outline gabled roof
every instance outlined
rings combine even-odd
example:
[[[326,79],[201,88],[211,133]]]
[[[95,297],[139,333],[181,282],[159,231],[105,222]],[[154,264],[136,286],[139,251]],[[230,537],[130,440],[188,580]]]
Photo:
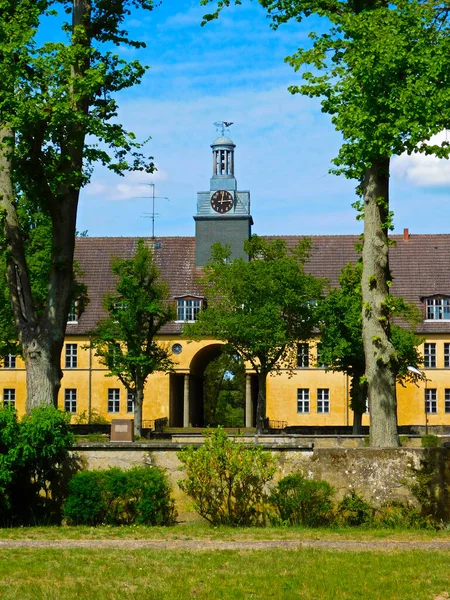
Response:
[[[390,264],[393,275],[392,294],[403,296],[405,300],[422,307],[421,298],[439,294],[450,295],[450,234],[421,235],[411,235],[405,240],[403,236],[390,236],[396,243],[390,250]],[[110,268],[112,257],[130,258],[135,251],[138,239],[133,237],[113,238],[87,238],[77,238],[75,258],[84,274],[83,279],[88,289],[89,303],[77,324],[67,326],[67,334],[83,334],[93,329],[100,318],[104,316],[102,300],[106,293],[114,290],[115,280]],[[190,295],[202,295],[196,281],[202,270],[195,267],[195,237],[162,237],[155,240],[146,237],[146,242],[153,246],[155,258],[164,279],[169,285],[171,298],[175,298]],[[341,270],[348,262],[359,260],[354,246],[359,240],[358,236],[323,235],[319,236],[308,236],[312,242],[312,249],[307,269],[316,276],[327,279],[335,287]],[[417,330],[422,333],[450,332],[450,323],[436,321],[422,324]],[[268,240],[277,238],[285,240],[289,247],[294,247],[303,236],[266,236]],[[178,323],[172,323],[164,328],[164,333],[179,333],[182,326]]]

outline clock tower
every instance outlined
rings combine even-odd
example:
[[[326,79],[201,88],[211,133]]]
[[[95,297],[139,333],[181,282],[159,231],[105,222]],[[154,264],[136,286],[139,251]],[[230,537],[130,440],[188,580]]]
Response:
[[[231,246],[231,258],[248,258],[243,249],[244,241],[250,239],[253,221],[250,212],[250,191],[237,191],[237,184],[234,172],[234,153],[235,145],[231,139],[225,136],[223,127],[222,135],[215,139],[211,145],[212,151],[212,174],[209,191],[197,192],[197,213],[194,217],[196,224],[196,266],[200,267],[205,265],[211,259],[211,245],[216,242]]]

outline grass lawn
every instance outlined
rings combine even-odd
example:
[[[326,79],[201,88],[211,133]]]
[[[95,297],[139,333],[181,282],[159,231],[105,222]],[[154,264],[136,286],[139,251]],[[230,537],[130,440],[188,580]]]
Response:
[[[62,549],[9,549],[0,551],[0,599],[5,600],[96,600],[135,599],[182,600],[190,598],[214,600],[219,599],[273,599],[338,600],[351,599],[376,600],[444,600],[450,590],[450,553],[417,551],[377,553],[366,552],[354,553],[308,550],[211,551],[186,551]]]

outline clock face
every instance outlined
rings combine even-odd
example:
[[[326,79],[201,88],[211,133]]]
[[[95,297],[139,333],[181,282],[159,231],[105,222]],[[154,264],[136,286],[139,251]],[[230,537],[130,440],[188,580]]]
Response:
[[[224,190],[221,190],[214,192],[211,198],[211,207],[217,212],[222,214],[228,212],[233,206],[233,197],[230,192]]]

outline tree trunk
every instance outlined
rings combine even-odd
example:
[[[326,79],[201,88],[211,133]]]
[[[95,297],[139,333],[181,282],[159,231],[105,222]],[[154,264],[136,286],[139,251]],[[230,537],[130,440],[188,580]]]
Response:
[[[258,434],[263,433],[265,428],[266,410],[266,392],[267,372],[258,372],[258,394],[257,398],[256,419],[256,431]]]
[[[351,379],[350,400],[350,406],[353,412],[353,420],[352,435],[361,435],[362,431],[362,417],[366,410],[366,405],[368,390],[367,384],[361,380],[364,375],[364,360],[361,367],[353,372]]]
[[[361,435],[362,433],[362,418],[363,414],[359,412],[355,411],[353,411],[353,415],[352,434],[355,435]]]
[[[144,395],[143,385],[136,385],[135,391],[134,422],[134,435],[138,437],[142,437],[142,414]]]
[[[371,422],[370,427],[370,446],[375,447],[398,447],[395,375],[390,364],[395,354],[391,341],[389,318],[389,310],[386,303],[389,293],[389,282],[391,278],[388,257],[389,179],[389,158],[384,157],[373,161],[372,166],[366,169],[364,181],[364,233],[363,258],[362,293],[363,306],[362,311],[363,339],[366,364],[366,374]]]
[[[46,405],[53,405],[57,408],[57,402],[62,374],[59,361],[61,352],[62,343],[54,343],[53,347],[49,347],[47,340],[42,340],[37,336],[27,343],[22,343],[23,354],[26,368],[27,393],[26,404],[26,412],[29,414],[34,407]]]

